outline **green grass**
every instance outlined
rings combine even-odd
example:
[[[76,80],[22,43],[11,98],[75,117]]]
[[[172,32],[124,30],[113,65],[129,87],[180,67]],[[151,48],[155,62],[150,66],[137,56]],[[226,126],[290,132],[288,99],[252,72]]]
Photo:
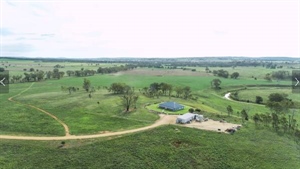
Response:
[[[257,78],[259,80],[263,80],[263,79],[267,73],[270,73],[274,71],[280,71],[278,70],[284,71],[288,71],[291,75],[292,69],[286,67],[293,65],[285,64],[284,65],[282,69],[268,69],[261,66],[254,67],[248,66],[250,67],[242,67],[238,66],[233,69],[232,67],[210,67],[208,68],[212,71],[214,70],[218,70],[222,69],[228,71],[230,75],[231,74],[234,72],[239,72],[239,78],[242,79],[253,79],[252,76]],[[188,68],[195,69],[198,71],[205,73],[205,67],[190,67]],[[293,66],[298,67],[297,63]]]
[[[123,82],[136,88],[136,92],[140,94],[136,110],[129,113],[123,113],[123,108],[120,104],[119,95],[112,95],[102,88],[96,91],[90,100],[87,93],[82,89],[83,77],[65,77],[59,80],[49,80],[35,83],[30,89],[15,98],[19,103],[10,102],[7,99],[27,89],[32,83],[10,84],[10,94],[0,94],[0,134],[15,135],[64,135],[63,127],[55,120],[43,113],[29,107],[25,104],[34,105],[51,113],[68,125],[72,134],[79,135],[97,133],[101,131],[116,131],[132,129],[152,124],[158,119],[158,115],[149,112],[144,106],[150,103],[149,108],[160,111],[155,103],[171,100],[187,106],[184,111],[175,114],[183,114],[187,112],[189,107],[199,108],[205,116],[214,119],[225,118],[228,122],[241,123],[236,112],[244,109],[248,110],[250,117],[257,113],[269,112],[269,109],[262,105],[230,101],[223,98],[224,93],[234,89],[250,85],[257,85],[261,87],[252,87],[240,92],[240,97],[255,99],[254,95],[259,94],[265,99],[269,93],[279,91],[289,94],[290,99],[299,100],[297,95],[291,94],[288,89],[266,88],[259,85],[278,84],[286,84],[290,85],[290,81],[268,82],[261,78],[272,70],[259,67],[239,67],[235,68],[223,68],[230,72],[237,71],[241,74],[239,79],[228,79],[210,76],[201,77],[191,76],[162,76],[119,74],[98,75],[87,77],[95,87],[102,86],[107,86],[115,82]],[[66,141],[66,148],[58,149],[60,142],[56,141],[30,141],[0,140],[0,168],[268,168],[300,168],[300,146],[294,143],[293,139],[266,129],[255,129],[252,122],[248,122],[247,126],[233,135],[224,134],[169,125],[143,132],[122,136],[121,138],[113,137],[97,139]],[[149,86],[153,82],[163,82],[170,83],[176,86],[191,86],[193,95],[198,97],[198,101],[176,98],[170,98],[163,96],[159,98],[148,98],[139,93],[138,89]],[[92,66],[85,63],[67,63],[22,61],[8,60],[10,64],[11,75],[23,74],[23,68],[37,68],[44,71],[51,70],[55,64],[66,65],[62,70],[78,70],[82,68],[96,70],[99,66]],[[215,78],[222,80],[221,90],[217,91],[210,88],[210,81]],[[70,95],[66,92],[61,92],[61,86],[73,86],[81,89]],[[233,107],[234,112],[232,117],[227,117],[226,108],[229,104]],[[100,66],[112,66],[115,64],[100,64]],[[300,122],[300,115],[296,114],[296,118]],[[205,69],[197,67],[198,72]],[[251,76],[259,77],[255,81]],[[222,68],[209,68],[215,70]]]
[[[298,102],[300,101],[300,95],[296,93],[292,93],[291,87],[248,87],[247,90],[243,90],[239,91],[239,99],[245,100],[249,100],[253,102],[255,102],[256,98],[256,96],[261,96],[263,99],[263,103],[266,103],[268,100],[268,96],[272,93],[281,93],[288,94],[288,98],[299,104]]]
[[[272,132],[265,130],[256,130],[250,124],[248,128],[243,128],[233,135],[188,128],[169,125],[147,131],[113,139],[101,139],[66,141],[65,148],[57,149],[61,142],[55,141],[26,141],[0,140],[0,164],[2,168],[170,168],[174,169],[179,168],[203,168],[207,169],[214,168],[228,168],[232,169],[249,168],[281,169],[284,168],[299,168],[300,164],[300,146],[296,144],[290,139],[278,135]]]
[[[47,111],[56,116],[69,126],[71,133],[77,135],[90,133],[96,133],[100,131],[115,131],[135,128],[149,125],[159,118],[157,115],[149,113],[143,106],[148,103],[162,102],[168,100],[168,97],[154,98],[148,98],[140,95],[137,110],[133,113],[126,114],[122,113],[123,108],[120,104],[119,96],[109,94],[106,90],[102,89],[93,94],[92,100],[88,98],[88,94],[82,90],[83,77],[66,77],[59,80],[49,80],[35,83],[30,90],[29,90],[14,99],[22,103],[34,105]],[[135,87],[138,93],[138,89],[148,86],[154,82],[167,82],[175,85],[190,86],[194,95],[199,97],[198,101],[186,100],[175,98],[171,99],[175,101],[191,107],[198,108],[206,112],[226,115],[226,108],[229,104],[233,107],[235,116],[237,111],[244,109],[250,110],[250,116],[256,112],[262,113],[270,111],[267,108],[257,105],[243,103],[231,102],[222,98],[221,93],[217,93],[210,89],[210,82],[214,77],[167,76],[161,77],[147,75],[143,76],[137,76],[124,74],[119,76],[107,75],[98,75],[87,77],[91,82],[93,86],[108,86],[112,83],[117,82],[124,82]],[[27,88],[30,83],[14,84],[10,85],[10,94],[3,95],[1,99],[5,108],[9,113],[6,113],[3,120],[0,124],[3,126],[0,132],[5,133],[41,134],[58,135],[62,135],[62,127],[53,119],[42,113],[22,105],[18,105],[18,107],[12,108],[15,104],[7,101],[7,98]],[[242,79],[238,80],[228,79],[221,79],[224,87],[233,85],[258,84],[276,84],[276,82],[267,82],[262,80]],[[66,92],[61,92],[61,86],[76,86],[81,90],[70,95]],[[38,122],[41,115],[50,123],[45,128],[41,120],[32,127],[31,121]],[[26,116],[20,119],[16,115],[20,109]],[[20,128],[23,123],[30,127],[26,129],[18,130],[14,128]],[[179,112],[179,114],[187,113],[188,109],[183,112]],[[12,123],[5,124],[6,119]],[[7,127],[7,125],[14,126],[19,127]],[[100,104],[96,104],[99,100]]]

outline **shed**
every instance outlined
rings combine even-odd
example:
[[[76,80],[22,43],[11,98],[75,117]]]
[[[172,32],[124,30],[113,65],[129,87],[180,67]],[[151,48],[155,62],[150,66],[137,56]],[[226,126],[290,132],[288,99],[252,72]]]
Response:
[[[196,114],[195,116],[195,120],[199,122],[203,122],[204,120],[204,116],[202,115]]]
[[[194,119],[195,119],[196,115],[196,114],[191,113],[187,113],[182,115],[181,115],[177,117],[176,122],[177,123],[182,123],[183,124],[188,123]]]
[[[159,108],[161,108],[173,111],[183,110],[184,108],[185,107],[175,102],[165,102],[160,104],[159,103]]]

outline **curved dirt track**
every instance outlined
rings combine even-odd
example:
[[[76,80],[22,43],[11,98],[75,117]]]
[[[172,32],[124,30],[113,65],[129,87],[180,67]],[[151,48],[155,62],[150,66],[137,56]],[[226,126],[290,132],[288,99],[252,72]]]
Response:
[[[4,135],[0,135],[0,139],[4,139],[23,140],[45,140],[43,141],[50,140],[66,140],[83,139],[87,139],[103,137],[114,136],[126,134],[133,133],[150,129],[163,125],[170,124],[174,122],[177,116],[175,115],[160,115],[160,119],[158,120],[153,124],[149,126],[144,127],[135,129],[122,131],[116,132],[104,133],[100,134],[84,135],[79,135],[81,136],[72,135],[60,136],[54,137],[56,136],[51,137],[31,136],[14,136]]]
[[[42,109],[32,105],[28,104],[24,104],[20,102],[13,100],[14,97],[19,96],[23,93],[29,90],[34,84],[33,82],[28,88],[22,91],[18,94],[7,99],[9,100],[9,101],[25,105],[35,109],[44,113],[51,117],[61,124],[64,128],[65,132],[65,135],[68,136],[70,135],[70,131],[67,125],[62,121],[52,114]]]

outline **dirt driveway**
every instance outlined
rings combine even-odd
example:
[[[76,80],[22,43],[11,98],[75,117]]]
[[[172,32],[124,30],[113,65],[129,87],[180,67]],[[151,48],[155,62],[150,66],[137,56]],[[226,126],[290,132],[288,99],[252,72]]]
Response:
[[[23,140],[68,140],[83,139],[87,139],[103,137],[115,136],[142,131],[154,128],[162,125],[173,124],[178,126],[182,126],[200,129],[215,131],[220,128],[222,132],[223,131],[228,128],[230,128],[234,126],[236,126],[236,124],[226,123],[221,123],[217,121],[210,120],[205,122],[200,123],[198,122],[194,122],[190,124],[175,124],[177,116],[178,115],[164,115],[160,114],[160,119],[155,122],[154,124],[144,127],[135,129],[116,132],[108,132],[97,134],[87,135],[83,135],[75,136],[77,135],[56,136],[51,137],[39,136],[20,136],[4,135],[0,135],[0,139],[4,139]]]

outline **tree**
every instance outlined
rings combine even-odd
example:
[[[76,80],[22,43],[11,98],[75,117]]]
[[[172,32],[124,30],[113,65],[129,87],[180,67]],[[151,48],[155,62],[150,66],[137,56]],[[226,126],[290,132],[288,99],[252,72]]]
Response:
[[[261,104],[263,102],[263,98],[260,96],[256,96],[256,101],[254,101],[258,104]]]
[[[53,72],[51,71],[49,71],[46,73],[47,79],[51,79],[52,76],[53,78]]]
[[[280,102],[287,98],[288,95],[283,93],[284,94],[276,93],[272,93],[268,96],[269,100],[269,101],[274,102]]]
[[[209,73],[209,69],[206,65],[205,72],[208,73]]]
[[[285,111],[288,111],[291,107],[295,106],[294,105],[293,101],[287,98],[288,95],[287,94],[273,93],[269,95],[269,99],[266,104],[266,107],[270,108],[270,110],[277,113],[281,113]]]
[[[191,107],[188,111],[191,113],[195,112],[194,111],[193,107],[192,109]]]
[[[279,129],[279,118],[277,114],[276,113],[272,113],[271,115],[272,119],[272,126],[275,130],[276,131],[280,130]]]
[[[70,95],[72,92],[76,92],[76,88],[74,87],[69,87],[67,88],[68,90]]]
[[[241,112],[242,121],[244,124],[244,120],[248,121],[248,114],[244,108]]]
[[[181,95],[182,95],[184,91],[183,87],[179,86],[175,87],[175,90],[174,90],[176,93],[176,97],[181,97]]]
[[[220,89],[220,87],[219,87],[221,84],[221,80],[219,79],[213,79],[211,82],[211,86],[215,88],[216,89]]]
[[[228,116],[230,116],[233,112],[233,110],[231,106],[229,104],[227,107]]]
[[[59,69],[55,68],[56,69],[53,69],[52,77],[55,78],[60,79],[60,76]]]
[[[91,86],[91,84],[90,80],[89,80],[85,78],[84,77],[83,88],[88,92]]]
[[[41,70],[36,73],[37,77],[37,79],[38,81],[43,80],[43,79],[45,75],[45,73]]]
[[[108,89],[109,92],[113,92],[115,94],[121,94],[125,92],[125,89],[129,86],[124,83],[112,83],[110,87]]]
[[[265,79],[270,82],[272,81],[272,78],[270,73],[267,73],[264,78]]]
[[[122,96],[120,97],[122,101],[122,105],[125,107],[126,111],[127,112],[128,112],[131,106],[135,106],[136,108],[136,103],[138,99],[138,95],[135,94],[134,88],[130,87],[127,87],[126,90]]]
[[[235,72],[231,74],[231,78],[237,79],[239,77],[239,73],[237,72]]]
[[[6,70],[4,68],[0,67],[0,72],[4,72]]]
[[[69,70],[66,72],[68,76],[74,75],[76,73],[73,71]]]
[[[190,97],[191,97],[191,90],[189,86],[187,86],[183,88],[183,98],[186,99]]]
[[[259,114],[257,112],[253,117],[253,119],[255,123],[256,126],[258,126],[259,122],[262,121]]]
[[[286,118],[287,117],[282,116],[280,119],[280,123],[282,128],[284,132],[285,133],[288,129],[288,122]]]

